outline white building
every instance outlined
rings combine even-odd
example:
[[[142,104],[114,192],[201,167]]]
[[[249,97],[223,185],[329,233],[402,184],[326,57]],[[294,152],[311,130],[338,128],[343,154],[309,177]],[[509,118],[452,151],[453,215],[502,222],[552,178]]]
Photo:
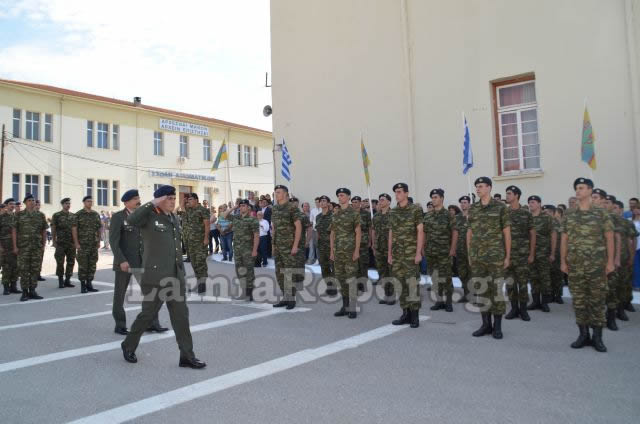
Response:
[[[21,202],[26,193],[31,193],[43,202],[42,211],[49,215],[60,208],[59,199],[66,197],[72,198],[72,211],[82,208],[81,199],[86,194],[93,194],[95,210],[116,210],[122,207],[120,200],[122,193],[131,188],[139,189],[143,202],[150,200],[154,189],[161,184],[173,184],[181,193],[196,192],[201,201],[206,200],[215,205],[240,197],[246,197],[250,191],[258,194],[271,193],[273,189],[273,140],[270,132],[210,118],[143,105],[140,101],[129,102],[38,84],[0,80],[0,124],[4,124],[8,141],[5,145],[2,187],[2,200],[12,196]],[[223,140],[227,140],[229,160],[213,173],[211,168]]]
[[[349,186],[354,193],[366,195],[359,141],[362,133],[371,161],[372,195],[390,191],[396,181],[408,182],[413,196],[424,203],[431,188],[441,187],[446,190],[447,203],[454,203],[469,187],[462,173],[462,111],[469,122],[475,165],[471,172],[472,179],[482,175],[494,178],[494,192],[502,192],[510,184],[520,185],[524,196],[541,194],[545,203],[566,202],[576,176],[590,176],[589,168],[580,159],[580,145],[585,97],[596,137],[597,170],[593,173],[597,185],[625,200],[640,193],[640,0],[326,0],[319,2],[271,0],[273,131],[277,143],[285,139],[293,160],[292,173],[296,193],[307,200],[318,194],[334,195],[335,187]]]

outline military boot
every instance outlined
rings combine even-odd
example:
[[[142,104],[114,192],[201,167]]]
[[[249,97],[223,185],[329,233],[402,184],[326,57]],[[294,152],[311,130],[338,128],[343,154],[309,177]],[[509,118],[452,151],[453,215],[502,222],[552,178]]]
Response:
[[[491,314],[482,312],[484,313],[481,313],[482,321],[482,326],[471,335],[475,337],[480,337],[492,333]]]
[[[409,324],[410,317],[409,316],[409,309],[403,309],[403,312],[399,319],[394,320],[392,321],[392,325],[402,325]]]
[[[349,300],[347,297],[343,297],[342,300],[342,306],[338,312],[334,313],[335,318],[336,317],[340,317],[348,315],[347,314],[347,309],[349,305]]]
[[[86,285],[85,280],[80,280],[81,286],[81,293],[84,294],[88,292],[87,289]]]
[[[65,287],[64,284],[64,280],[62,276],[58,276],[58,278],[59,288],[63,288]]]
[[[607,309],[606,316],[607,321],[606,324],[608,329],[612,331],[618,331],[618,328],[615,320],[616,318],[616,311],[612,309]]]
[[[197,287],[197,293],[200,294],[204,294],[206,291],[206,277],[204,278],[198,278]]]
[[[246,293],[247,296],[249,301],[252,302],[254,301],[253,294],[253,288],[247,288]]]
[[[92,292],[97,292],[100,290],[93,288],[92,284],[92,280],[91,279],[87,279],[86,283],[86,287],[87,291]]]
[[[528,307],[527,305],[527,310],[533,310],[540,309],[541,305],[541,294],[539,293],[532,293],[532,302]]]
[[[579,331],[579,335],[577,339],[570,346],[575,349],[579,349],[585,346],[591,345],[591,339],[589,334],[589,330],[588,326],[584,325],[578,325]]]
[[[419,326],[419,310],[410,310],[410,318],[409,316],[410,322],[410,328],[418,328]]]
[[[66,277],[64,281],[64,287],[68,287],[72,288],[76,286],[70,282],[70,277]]]
[[[592,343],[595,350],[599,352],[605,352],[608,350],[607,349],[603,342],[602,337],[602,327],[593,327],[593,334]]]
[[[519,310],[520,316],[523,321],[530,321],[530,317],[527,310],[527,303],[525,302],[520,302],[520,308]]]
[[[28,301],[29,299],[29,295],[28,290],[25,289],[25,290],[21,292],[22,294],[20,301]]]
[[[15,281],[11,283],[9,288],[10,292],[11,293],[18,294],[23,292],[17,288],[17,281]]]
[[[544,312],[550,312],[550,309],[548,305],[549,299],[550,298],[546,295],[541,295],[540,298],[541,298],[540,309]]]
[[[4,287],[3,291],[3,295],[10,295],[9,285],[5,285],[2,287]]]
[[[430,310],[435,311],[443,309],[445,309],[445,304],[443,301],[439,301],[439,299],[430,309]]]
[[[28,290],[28,297],[31,299],[39,300],[43,299],[43,297],[38,295],[35,288],[31,288],[29,289]]]
[[[292,289],[292,300],[287,301],[286,308],[288,310],[294,309],[296,305],[296,289],[294,286]]]
[[[494,315],[494,323],[492,335],[494,339],[501,339],[503,338],[503,334],[501,330],[501,327],[502,315],[496,315],[498,314]]]
[[[630,300],[628,303],[627,301],[624,307],[626,311],[631,312],[636,312],[636,311],[634,307],[631,302]]]
[[[452,294],[447,294],[444,308],[446,312],[453,312],[452,303]]]
[[[336,296],[337,294],[337,290],[335,286],[328,286],[326,290],[326,294],[329,296]]]
[[[519,306],[517,301],[511,301],[511,309],[509,313],[505,315],[505,319],[510,320],[520,316]]]
[[[616,315],[617,319],[624,321],[629,321],[629,319],[625,312],[624,306],[621,304],[618,305],[618,306]]]

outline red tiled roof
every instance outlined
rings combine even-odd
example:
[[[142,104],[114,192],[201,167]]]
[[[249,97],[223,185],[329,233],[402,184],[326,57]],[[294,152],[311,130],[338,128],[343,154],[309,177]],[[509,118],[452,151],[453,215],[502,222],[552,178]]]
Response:
[[[238,124],[213,118],[166,109],[148,105],[141,104],[137,106],[132,102],[91,94],[62,88],[41,84],[2,79],[0,79],[0,83],[6,83],[6,84],[26,87],[60,94],[99,101],[114,104],[122,105],[155,112],[175,115],[196,120],[210,122],[214,124],[252,131],[271,136],[271,132],[264,130]]]

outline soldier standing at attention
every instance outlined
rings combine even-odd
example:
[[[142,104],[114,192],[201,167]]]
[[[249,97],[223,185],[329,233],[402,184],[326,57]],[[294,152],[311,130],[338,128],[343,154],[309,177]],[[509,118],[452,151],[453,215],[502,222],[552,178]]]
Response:
[[[625,321],[629,320],[624,310],[631,312],[636,312],[631,305],[633,296],[632,287],[633,261],[636,249],[638,233],[633,222],[623,218],[624,206],[623,202],[616,200],[614,207],[614,212],[624,219],[620,219],[624,231],[621,236],[620,268],[619,273],[620,281],[618,287],[619,291],[618,296],[620,302],[618,306],[617,314],[617,318]]]
[[[553,231],[556,236],[556,241],[553,247],[552,254],[555,258],[551,264],[551,293],[549,301],[559,304],[563,304],[564,302],[562,298],[563,290],[562,286],[563,280],[562,272],[560,270],[560,242],[561,236],[560,229],[561,219],[563,215],[564,209],[560,207],[557,208],[553,205],[548,204],[542,207],[543,212],[547,213],[552,218],[553,226]]]
[[[456,226],[458,230],[458,242],[456,246],[456,253],[458,274],[463,290],[463,295],[459,301],[459,303],[464,303],[468,302],[469,289],[469,285],[471,278],[471,273],[469,265],[466,241],[466,235],[468,227],[468,214],[471,201],[470,197],[466,195],[459,197],[459,205],[462,213],[456,215]]]
[[[536,233],[535,258],[531,269],[532,303],[526,308],[529,310],[539,309],[546,313],[550,311],[548,304],[551,300],[551,265],[555,258],[553,253],[557,240],[557,236],[554,230],[553,219],[547,214],[542,212],[541,207],[541,198],[536,195],[528,197],[528,203],[529,209],[533,217],[533,222]]]
[[[409,189],[407,183],[396,183],[393,187],[397,204],[391,211],[388,247],[389,254],[387,260],[391,267],[392,277],[399,282],[401,291],[399,299],[403,313],[399,319],[392,321],[392,325],[401,325],[410,324],[411,329],[419,327],[419,311],[421,307],[420,278],[419,264],[422,260],[422,248],[424,244],[423,215],[421,207],[409,201],[408,193]]]
[[[330,227],[333,215],[329,208],[330,200],[328,196],[324,195],[319,198],[321,212],[316,217],[316,225],[318,252],[318,258],[321,269],[321,274],[327,285],[326,294],[330,296],[337,296],[337,290],[331,277],[333,277],[333,265],[330,256],[331,252],[330,239]]]
[[[20,281],[22,292],[21,301],[25,301],[31,299],[43,299],[36,292],[38,281],[37,279],[41,268],[41,251],[46,243],[46,231],[47,225],[45,215],[35,210],[35,200],[32,194],[28,194],[24,199],[25,209],[16,215],[15,226],[12,230],[12,238],[17,241],[13,250],[17,257],[18,272],[20,276]]]
[[[561,270],[569,275],[570,287],[579,335],[576,341],[571,344],[572,348],[581,348],[590,344],[599,352],[607,352],[602,339],[602,329],[605,324],[605,304],[607,293],[607,275],[615,271],[613,225],[610,215],[592,202],[593,182],[585,177],[574,180],[577,202],[576,208],[568,210],[561,227],[562,234],[561,243]],[[593,340],[589,335],[589,326],[593,327]]]
[[[469,228],[467,234],[467,244],[469,251],[469,260],[473,278],[484,284],[479,293],[484,301],[482,316],[482,326],[472,335],[477,338],[491,333],[494,339],[502,339],[501,320],[506,308],[502,291],[502,286],[504,282],[504,274],[510,265],[511,237],[510,227],[511,223],[507,207],[500,201],[491,198],[492,180],[487,177],[480,177],[475,180],[476,191],[480,200],[472,205],[469,212]],[[494,321],[492,326],[492,314]]]
[[[96,292],[99,290],[93,288],[92,283],[96,269],[96,265],[98,258],[98,251],[100,244],[100,229],[102,224],[98,213],[92,210],[92,205],[93,201],[91,196],[84,196],[83,201],[84,208],[73,214],[72,227],[72,234],[75,247],[77,251],[76,255],[78,263],[78,277],[81,283],[81,293]]]
[[[362,204],[360,196],[354,196],[351,200],[352,207],[360,214],[361,232],[360,252],[359,259],[357,276],[358,280],[357,287],[358,291],[365,291],[368,278],[369,250],[371,237],[371,219],[370,212],[362,207]]]
[[[165,301],[180,352],[179,366],[197,369],[205,368],[206,364],[195,357],[189,323],[189,313],[186,301],[186,292],[185,275],[181,247],[181,230],[177,216],[172,213],[175,208],[175,188],[166,184],[158,188],[154,193],[154,200],[138,208],[127,217],[128,224],[139,227],[141,232],[144,245],[143,264],[144,270],[140,285],[143,296],[142,310],[133,324],[129,333],[121,345],[124,358],[127,362],[137,363],[135,352],[144,331],[148,329]]]
[[[508,280],[507,291],[511,305],[511,309],[504,319],[510,320],[519,317],[524,321],[530,320],[527,310],[528,294],[528,284],[530,268],[534,261],[536,248],[536,233],[532,214],[520,205],[521,189],[513,185],[506,188],[506,196],[511,224],[511,261],[506,273]]]
[[[130,224],[127,219],[140,205],[140,199],[138,190],[132,189],[124,193],[121,198],[125,208],[113,214],[110,221],[109,234],[109,242],[114,256],[113,267],[115,274],[115,283],[112,310],[112,314],[115,321],[115,333],[127,336],[126,317],[123,305],[132,274],[134,274],[137,283],[141,284],[142,273],[143,243],[140,228]],[[164,332],[169,329],[160,326],[157,313],[155,317],[147,331]]]
[[[424,215],[424,231],[425,253],[430,276],[437,289],[437,301],[430,309],[434,311],[444,309],[448,312],[453,312],[452,303],[453,288],[452,275],[453,258],[456,254],[458,231],[456,227],[455,220],[444,206],[444,190],[439,188],[431,190],[430,196],[434,209]]]
[[[627,221],[621,215],[616,212],[616,204],[617,200],[615,196],[610,194],[606,196],[605,207],[611,215],[614,226],[614,237],[615,245],[614,264],[616,269],[609,283],[609,287],[607,299],[607,304],[608,310],[616,311],[610,314],[614,317],[611,321],[615,322],[615,318],[619,319],[624,321],[628,321],[628,317],[624,311],[622,294],[623,284],[623,275],[622,265],[623,261],[622,254],[627,252],[627,227],[623,221]]]
[[[41,276],[42,265],[45,247],[46,245],[47,237],[45,234],[45,244],[42,245],[42,248],[40,254],[40,265],[37,278],[37,281],[46,281],[46,279]],[[40,200],[36,199],[35,201],[35,205],[34,210],[40,213],[41,204]],[[42,215],[45,216],[45,223],[46,224],[45,231],[50,228],[48,223],[47,222],[46,217],[43,213]]]
[[[2,295],[8,295],[12,293],[21,294],[23,292],[17,288],[18,273],[17,264],[17,257],[14,251],[14,245],[16,245],[15,235],[13,235],[13,229],[15,229],[15,199],[9,198],[4,201],[6,212],[0,216],[0,249],[2,252],[2,281],[4,290]]]
[[[259,232],[259,225],[258,220],[250,215],[251,206],[248,200],[245,199],[240,201],[238,205],[225,213],[225,218],[232,222],[234,230],[234,240],[233,245],[235,268],[237,277],[245,291],[245,296],[249,301],[253,301],[253,293],[255,277],[254,270],[255,260],[260,239]],[[239,208],[239,214],[231,214],[237,208]]]
[[[373,230],[372,234],[373,246],[376,260],[375,260],[379,277],[378,281],[384,283],[384,298],[379,301],[380,304],[393,305],[396,303],[395,296],[395,289],[391,277],[391,268],[388,262],[388,238],[390,226],[390,207],[391,195],[384,193],[379,195],[378,204],[379,212],[375,214],[372,223]]]
[[[187,244],[187,253],[192,265],[197,282],[197,290],[199,294],[205,293],[206,289],[206,282],[208,275],[208,268],[207,264],[210,224],[210,211],[199,203],[198,195],[192,192],[187,199],[187,206],[183,221]]]
[[[73,216],[70,212],[71,203],[69,198],[63,198],[60,203],[63,209],[53,214],[51,221],[52,244],[55,249],[54,255],[56,262],[56,272],[59,282],[59,288],[70,287],[75,287],[70,281],[75,263],[76,251],[73,240],[72,227]],[[66,273],[65,270],[65,257],[66,259]]]
[[[275,272],[279,287],[283,295],[283,299],[272,307],[285,307],[292,310],[296,305],[296,289],[293,278],[293,273],[305,271],[297,268],[298,260],[297,256],[300,249],[302,226],[302,213],[288,199],[289,194],[287,186],[277,185],[274,190],[276,203],[272,208],[273,246],[272,250],[275,263]]]
[[[303,248],[299,249],[297,255],[297,262],[295,268],[303,271],[296,274],[293,277],[294,286],[304,281],[304,275],[306,260],[305,253],[309,246],[311,241],[313,228],[310,217],[299,208],[299,200],[295,197],[290,200],[295,206],[300,215],[301,229],[301,235],[300,244]]]
[[[342,308],[333,315],[337,317],[347,316],[351,319],[357,318],[357,283],[356,285],[359,264],[361,233],[361,215],[357,209],[349,206],[350,190],[346,188],[340,188],[336,190],[340,208],[334,209],[331,226],[330,242],[331,248],[330,259],[334,261],[335,278],[339,281],[342,300]]]

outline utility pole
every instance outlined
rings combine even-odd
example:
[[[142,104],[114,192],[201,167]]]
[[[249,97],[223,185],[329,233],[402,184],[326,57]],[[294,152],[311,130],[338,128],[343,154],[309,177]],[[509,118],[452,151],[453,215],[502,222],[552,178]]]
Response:
[[[2,126],[1,144],[0,151],[0,199],[4,198],[3,197],[3,187],[4,165],[4,155],[6,138],[5,125],[4,123]]]

